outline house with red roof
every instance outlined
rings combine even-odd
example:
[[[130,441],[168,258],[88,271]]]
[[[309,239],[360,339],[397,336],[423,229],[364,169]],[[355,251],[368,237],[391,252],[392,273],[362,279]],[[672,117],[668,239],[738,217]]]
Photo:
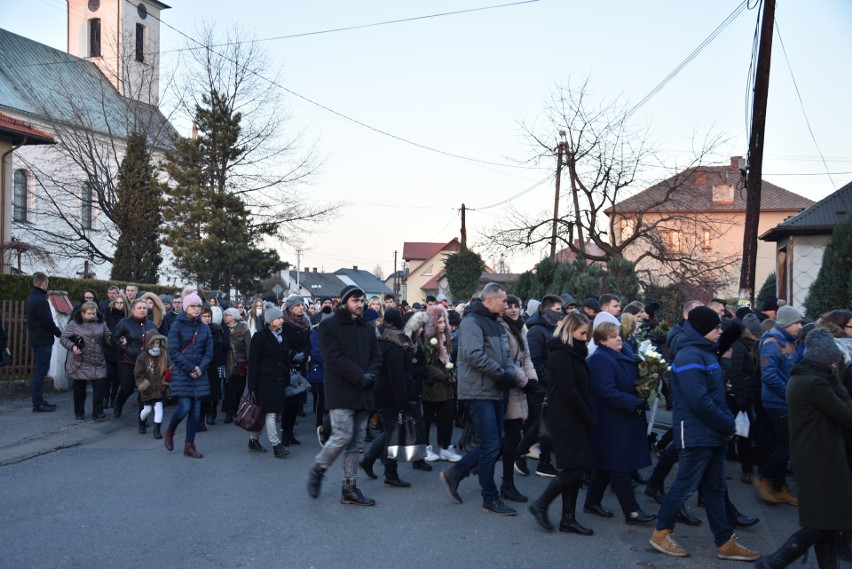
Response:
[[[403,258],[407,267],[401,283],[400,300],[407,300],[410,305],[416,302],[422,303],[427,295],[437,295],[443,292],[438,282],[439,278],[443,275],[446,257],[459,251],[461,246],[458,237],[448,242],[405,242],[403,248]]]

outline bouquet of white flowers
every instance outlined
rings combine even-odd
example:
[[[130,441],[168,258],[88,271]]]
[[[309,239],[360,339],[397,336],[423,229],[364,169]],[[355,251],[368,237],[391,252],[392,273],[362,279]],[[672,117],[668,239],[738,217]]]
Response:
[[[658,394],[662,386],[662,382],[667,378],[670,372],[670,367],[664,358],[655,350],[653,345],[650,340],[645,340],[640,345],[637,354],[640,360],[638,364],[640,376],[636,383],[637,392],[639,396],[647,399],[654,394]]]

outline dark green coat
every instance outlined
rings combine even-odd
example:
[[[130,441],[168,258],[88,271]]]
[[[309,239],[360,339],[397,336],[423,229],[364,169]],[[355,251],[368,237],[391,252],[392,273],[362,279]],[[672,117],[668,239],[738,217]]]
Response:
[[[825,368],[804,360],[793,367],[786,391],[786,397],[789,411],[790,455],[798,486],[800,526],[826,530],[852,530],[852,474],[849,469],[843,437],[842,428],[852,426],[852,399],[843,385]]]

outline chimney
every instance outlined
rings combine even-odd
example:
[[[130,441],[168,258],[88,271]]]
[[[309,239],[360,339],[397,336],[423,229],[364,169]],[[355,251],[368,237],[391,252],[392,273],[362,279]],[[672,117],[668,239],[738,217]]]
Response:
[[[745,169],[745,164],[744,164],[742,156],[733,156],[730,158],[731,164],[731,170],[738,173],[741,170]]]
[[[354,265],[353,268],[353,270],[357,271],[358,270],[358,266],[356,265]]]
[[[313,270],[314,273],[318,273],[318,268],[316,267],[314,267]]]

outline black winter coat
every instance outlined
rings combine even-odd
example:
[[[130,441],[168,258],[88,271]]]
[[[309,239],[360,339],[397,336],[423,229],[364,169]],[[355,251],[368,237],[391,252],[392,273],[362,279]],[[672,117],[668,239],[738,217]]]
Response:
[[[377,375],[381,364],[381,355],[377,340],[375,329],[360,317],[352,317],[343,307],[337,310],[333,316],[322,321],[318,327],[318,337],[323,359],[325,376],[324,381],[326,409],[374,410],[373,387],[364,387],[362,376],[366,373]]]
[[[721,364],[724,371],[726,380],[730,382],[732,388],[727,397],[733,398],[736,408],[744,408],[752,406],[760,396],[761,388],[760,379],[756,371],[752,351],[756,340],[745,338],[741,338],[731,345],[732,358],[721,358]]]
[[[47,292],[34,286],[26,300],[25,307],[30,348],[35,348],[52,346],[55,338],[61,337],[61,331],[57,326],[53,319],[48,300]]]
[[[409,402],[417,397],[413,390],[412,362],[413,352],[413,346],[407,336],[401,331],[387,326],[378,340],[382,355],[382,361],[379,373],[375,384],[374,395],[376,407],[380,409],[393,409],[397,411],[407,410],[410,406]]]
[[[285,390],[290,381],[290,358],[286,334],[282,334],[282,339],[280,343],[268,326],[264,326],[251,339],[248,364],[248,388],[255,393],[257,402],[262,408],[265,413],[283,413],[286,399]]]
[[[549,378],[548,354],[549,352],[548,342],[552,339],[555,328],[546,322],[541,312],[537,312],[527,320],[526,324],[527,328],[526,340],[528,345],[529,352],[540,386],[547,386]]]
[[[112,344],[117,356],[117,360],[122,363],[133,366],[137,358],[143,349],[143,337],[148,330],[156,330],[155,324],[147,318],[142,322],[130,316],[119,321],[112,333]],[[126,344],[122,345],[120,341],[123,337],[127,339]]]
[[[297,355],[295,354],[303,353],[304,357],[301,363],[294,366],[294,369],[307,378],[308,372],[308,363],[311,350],[310,343],[310,335],[311,331],[310,327],[303,330],[289,325],[285,319],[283,327],[283,330],[286,337],[291,359]]]
[[[584,469],[593,466],[595,461],[593,442],[593,435],[596,424],[591,399],[590,377],[591,373],[586,360],[588,350],[585,343],[576,341],[572,347],[554,338],[547,342],[549,375],[550,379],[547,388],[548,409],[546,419],[546,424],[552,434],[553,448],[559,469]]]

